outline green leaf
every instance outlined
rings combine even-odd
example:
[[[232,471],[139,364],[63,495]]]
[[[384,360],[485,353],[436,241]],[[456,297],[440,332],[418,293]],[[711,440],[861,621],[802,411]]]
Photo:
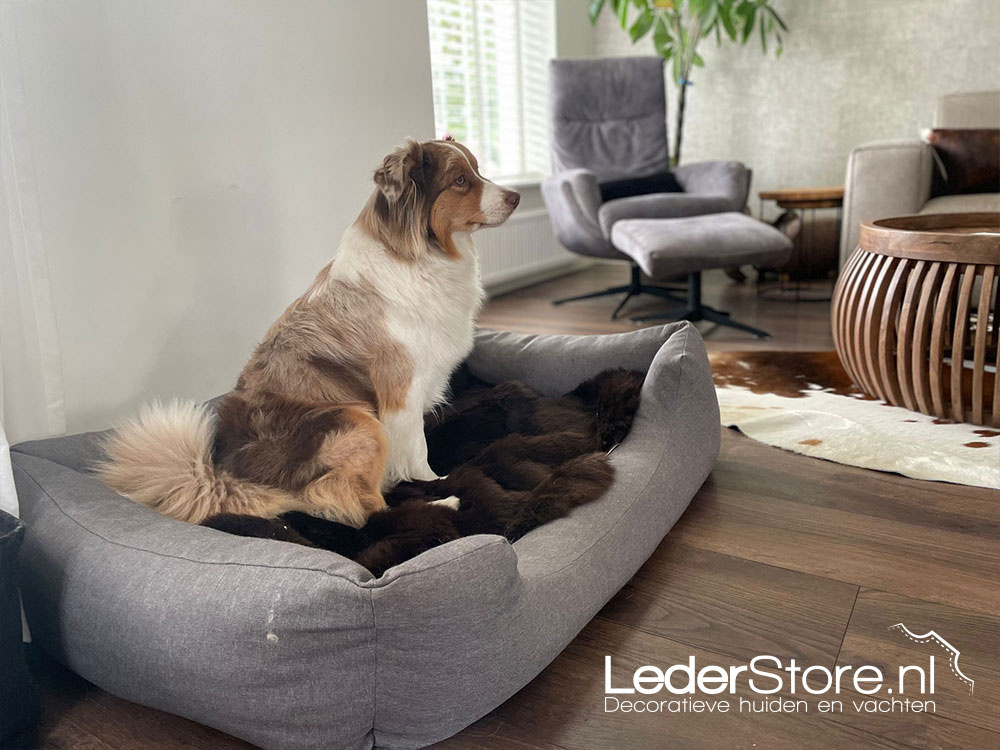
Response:
[[[718,19],[719,11],[719,5],[713,2],[706,8],[704,12],[700,14],[700,26],[703,34],[709,33],[715,25]]]
[[[680,64],[680,55],[675,55],[673,58],[673,76],[674,80],[678,85],[682,85],[681,81],[682,79]]]
[[[744,0],[736,9],[737,14],[743,22],[741,43],[746,43],[753,30],[756,13],[756,5],[749,0]]]
[[[732,9],[728,5],[720,8],[719,18],[727,35],[731,40],[735,41],[737,37],[737,33],[732,14]]]
[[[761,23],[759,24],[759,28],[761,44],[763,53],[766,55],[767,51],[767,35],[763,19],[761,19]]]
[[[783,31],[788,32],[788,27],[775,10],[775,9],[768,5],[767,4],[766,8],[769,13],[772,17],[777,23]]]
[[[704,67],[705,65],[704,61],[698,53],[695,53],[693,59],[693,65],[700,67]]]
[[[653,37],[654,47],[658,55],[668,60],[673,53],[674,40],[666,23],[662,15],[657,15],[654,26]]]
[[[627,29],[627,17],[629,4],[629,0],[614,0],[615,4],[615,10],[622,29]]]
[[[650,11],[647,9],[640,14],[640,15],[629,31],[632,42],[634,43],[648,33],[653,24],[654,18]]]
[[[605,4],[605,0],[591,0],[588,11],[591,24],[595,24]]]

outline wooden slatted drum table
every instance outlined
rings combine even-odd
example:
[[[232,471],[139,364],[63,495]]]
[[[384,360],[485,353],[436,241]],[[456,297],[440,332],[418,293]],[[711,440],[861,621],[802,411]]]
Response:
[[[861,223],[858,247],[846,264],[835,288],[831,313],[835,345],[842,364],[854,382],[866,392],[892,404],[934,416],[982,425],[1000,426],[1000,320],[997,313],[1000,294],[1000,213],[918,215]]]

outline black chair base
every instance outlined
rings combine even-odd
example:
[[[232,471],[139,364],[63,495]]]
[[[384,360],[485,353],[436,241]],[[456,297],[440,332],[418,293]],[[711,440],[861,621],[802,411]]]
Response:
[[[770,333],[736,321],[732,320],[728,312],[720,311],[703,304],[701,300],[701,272],[694,272],[688,275],[688,297],[686,307],[680,311],[671,311],[629,318],[634,322],[641,322],[666,319],[678,321],[683,320],[694,322],[705,320],[714,323],[750,333],[761,339],[771,339]]]
[[[611,319],[617,319],[619,313],[632,297],[642,294],[648,294],[681,302],[685,301],[673,293],[680,290],[662,286],[644,284],[641,279],[641,272],[638,265],[632,263],[631,268],[630,284],[613,287],[603,290],[551,301],[553,305],[560,305],[565,303],[606,296],[622,294],[626,295],[612,313]]]

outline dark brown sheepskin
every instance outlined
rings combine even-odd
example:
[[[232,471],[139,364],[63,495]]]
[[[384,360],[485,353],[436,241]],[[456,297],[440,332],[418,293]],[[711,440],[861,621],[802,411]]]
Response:
[[[606,454],[627,436],[639,403],[643,374],[624,370],[606,370],[560,398],[541,397],[516,380],[492,387],[461,368],[452,381],[453,402],[440,413],[429,415],[426,426],[430,466],[445,479],[401,483],[386,495],[387,508],[372,515],[360,530],[295,511],[274,519],[224,513],[205,520],[204,525],[238,535],[282,540],[330,550],[355,560],[376,575],[439,544],[473,534],[498,534],[513,542],[536,527],[566,515],[573,507],[596,499],[610,487],[614,473]],[[427,502],[455,495],[461,500],[457,510]]]

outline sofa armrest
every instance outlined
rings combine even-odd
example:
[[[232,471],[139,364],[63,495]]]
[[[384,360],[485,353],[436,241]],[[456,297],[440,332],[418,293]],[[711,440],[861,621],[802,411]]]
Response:
[[[601,227],[606,236],[610,237],[612,228],[617,221],[629,219],[663,219],[678,218],[733,211],[733,202],[729,197],[722,195],[693,195],[686,193],[656,193],[652,194],[622,198],[609,201],[602,205],[598,213]]]
[[[918,141],[880,141],[861,145],[852,151],[847,163],[840,254],[840,265],[844,264],[857,245],[860,223],[887,217],[918,213],[930,196],[933,159],[931,146]]]
[[[709,161],[682,165],[676,168],[674,173],[678,181],[687,194],[726,197],[729,201],[729,206],[724,210],[742,212],[746,205],[752,173],[744,164],[734,161]]]
[[[586,169],[572,169],[553,175],[542,183],[541,190],[557,239],[569,250],[580,255],[626,259],[616,251],[602,231],[598,218],[598,211],[602,202],[599,186],[596,174]]]

